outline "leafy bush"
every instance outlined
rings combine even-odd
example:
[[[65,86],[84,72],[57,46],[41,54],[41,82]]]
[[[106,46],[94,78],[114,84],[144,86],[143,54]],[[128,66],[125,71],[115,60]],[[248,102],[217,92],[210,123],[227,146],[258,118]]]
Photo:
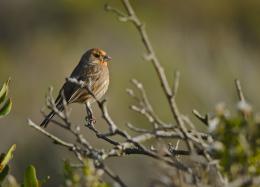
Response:
[[[237,116],[231,116],[230,111],[223,107],[218,107],[217,116],[214,120],[217,124],[212,124],[212,129],[211,129],[213,137],[216,140],[213,145],[215,157],[220,160],[221,169],[224,174],[227,175],[230,180],[233,180],[243,175],[248,174],[252,176],[256,176],[260,174],[260,125],[259,116],[255,116],[250,105],[244,101],[240,101],[238,104],[238,108],[239,112]]]

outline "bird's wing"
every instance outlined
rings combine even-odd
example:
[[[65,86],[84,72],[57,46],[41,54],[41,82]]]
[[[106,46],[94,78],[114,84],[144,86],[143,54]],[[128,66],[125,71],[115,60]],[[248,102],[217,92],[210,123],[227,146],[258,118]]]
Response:
[[[79,90],[80,87],[74,83],[68,81],[66,82],[65,82],[59,92],[59,93],[58,97],[57,97],[55,102],[58,109],[62,109],[62,100],[63,100],[62,96],[66,97],[64,98],[69,104],[71,99],[71,98],[74,93],[78,90]],[[70,76],[70,78],[74,78],[78,80],[82,80],[83,78],[82,76],[83,72],[83,68],[81,68],[81,61],[74,69]]]
[[[78,68],[77,69],[77,66],[73,72],[72,71],[71,78],[75,78],[79,81],[84,81],[84,82],[88,87],[88,89],[92,90],[93,85],[93,81],[97,75],[98,70],[97,67],[93,66],[90,65],[90,66],[83,68],[82,67]],[[80,96],[81,98],[82,94],[87,95],[87,91],[86,89],[82,90],[82,88],[78,85],[74,83],[70,82],[66,82],[63,87],[64,93],[65,97],[66,95],[66,101],[69,103],[77,102]]]
[[[75,84],[75,83],[67,82],[71,84],[67,86],[70,88],[69,89],[67,92],[68,100],[67,98],[68,103],[70,103],[77,102],[79,98],[83,92],[86,94],[87,94],[87,90],[83,88],[82,88],[78,85]],[[80,77],[76,80],[80,81],[84,81],[86,85],[90,86],[90,84],[91,84],[89,80],[84,77]]]
[[[70,77],[73,78],[77,79],[79,81],[84,81],[90,90],[92,90],[95,80],[99,77],[100,73],[100,67],[95,65],[89,65],[86,67],[82,67],[83,64],[79,63],[73,71]],[[60,97],[58,102],[61,102],[62,100],[61,96],[63,91],[66,101],[69,103],[78,102],[76,101],[81,102],[77,99],[84,94],[86,97],[87,93],[87,90],[82,90],[82,88],[78,85],[74,83],[70,82],[66,82],[60,91],[59,97]]]

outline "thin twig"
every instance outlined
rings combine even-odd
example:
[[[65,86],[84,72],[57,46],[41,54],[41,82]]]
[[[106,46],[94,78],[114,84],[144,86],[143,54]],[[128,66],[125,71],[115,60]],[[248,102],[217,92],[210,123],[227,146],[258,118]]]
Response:
[[[177,92],[179,85],[180,76],[180,72],[178,71],[176,71],[174,75],[174,83],[172,89],[172,96],[175,97],[176,97]]]
[[[127,186],[118,175],[114,174],[107,166],[104,166],[102,167],[106,174],[116,181],[121,187],[127,187]]]
[[[202,116],[198,111],[194,109],[192,112],[193,112],[193,113],[201,122],[207,126],[209,126],[209,118],[207,113],[205,116]]]
[[[80,152],[79,148],[75,145],[69,142],[67,142],[63,140],[62,140],[56,136],[46,131],[42,128],[37,125],[32,121],[29,118],[28,120],[28,125],[33,128],[40,132],[52,140],[53,140],[54,143],[68,148],[69,150],[74,152],[78,159],[82,162],[82,157],[80,153],[78,152]]]
[[[165,94],[174,118],[179,126],[181,131],[185,137],[185,141],[189,150],[192,151],[194,148],[191,141],[189,141],[189,139],[186,134],[187,130],[184,123],[181,118],[180,116],[181,116],[171,89],[168,82],[165,72],[158,59],[155,53],[147,33],[144,25],[137,16],[129,1],[130,0],[121,0],[122,3],[128,15],[124,17],[123,21],[128,21],[134,24],[140,35],[143,43],[147,52],[145,56],[147,61],[151,61],[160,81],[163,90]],[[125,15],[118,12],[121,12],[119,11],[112,11],[114,13],[118,16],[121,17]],[[112,10],[110,9],[106,9],[107,11],[111,11]],[[113,10],[115,10],[114,7]]]
[[[235,83],[236,87],[238,96],[240,101],[245,101],[245,99],[242,89],[240,82],[237,78],[235,81]]]

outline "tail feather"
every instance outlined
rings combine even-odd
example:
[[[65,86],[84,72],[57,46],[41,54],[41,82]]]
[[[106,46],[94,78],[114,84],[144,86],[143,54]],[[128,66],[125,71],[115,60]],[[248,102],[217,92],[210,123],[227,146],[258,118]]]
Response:
[[[51,119],[55,116],[55,112],[53,111],[51,111],[45,118],[40,125],[41,127],[46,128]],[[55,102],[56,104],[56,108],[60,111],[62,112],[64,110],[64,106],[63,106],[61,94],[57,97],[57,98]]]
[[[41,127],[46,128],[48,124],[55,114],[53,110],[52,112],[49,113],[45,118],[40,125]]]

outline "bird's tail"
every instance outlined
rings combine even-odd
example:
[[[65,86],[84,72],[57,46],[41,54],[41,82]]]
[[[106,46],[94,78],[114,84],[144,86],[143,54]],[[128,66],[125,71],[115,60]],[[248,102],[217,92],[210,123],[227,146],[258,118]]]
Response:
[[[55,112],[53,111],[49,113],[45,118],[40,125],[41,127],[46,128],[48,124],[55,114]]]
[[[55,116],[55,112],[52,110],[45,118],[40,125],[41,127],[46,128],[51,119]],[[55,101],[56,105],[56,108],[61,112],[64,110],[63,101],[61,94],[59,94],[59,95]]]

